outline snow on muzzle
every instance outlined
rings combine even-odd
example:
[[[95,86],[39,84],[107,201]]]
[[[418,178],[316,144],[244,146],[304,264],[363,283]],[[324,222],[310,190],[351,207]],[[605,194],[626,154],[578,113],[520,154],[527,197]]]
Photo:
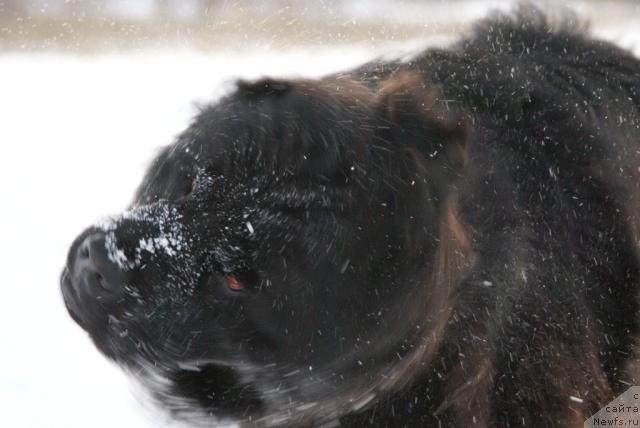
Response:
[[[163,202],[133,208],[117,217],[111,217],[88,229],[79,236],[71,247],[67,265],[62,274],[61,285],[64,301],[72,317],[83,327],[92,322],[99,321],[113,312],[113,304],[120,304],[126,296],[136,297],[150,291],[141,288],[170,287],[184,289],[193,287],[201,273],[201,263],[197,263],[196,245],[197,237],[189,233],[183,222],[183,215],[175,208]],[[175,280],[170,283],[166,282],[167,273]]]
[[[111,217],[98,224],[97,228],[105,233],[105,247],[108,259],[122,270],[131,270],[140,267],[146,259],[165,259],[178,263],[190,255],[193,241],[186,232],[186,228],[182,222],[183,216],[177,208],[164,203],[156,203],[133,208],[117,217]]]

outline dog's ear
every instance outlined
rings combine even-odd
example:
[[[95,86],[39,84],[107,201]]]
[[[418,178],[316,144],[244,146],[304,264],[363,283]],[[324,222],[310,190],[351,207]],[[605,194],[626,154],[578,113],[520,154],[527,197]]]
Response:
[[[468,128],[464,116],[454,104],[442,99],[441,92],[438,87],[426,81],[417,73],[405,72],[397,74],[381,84],[378,96],[378,110],[382,123],[379,136],[396,148],[417,155],[434,184],[447,187],[455,183],[464,172],[467,161],[467,144]]]

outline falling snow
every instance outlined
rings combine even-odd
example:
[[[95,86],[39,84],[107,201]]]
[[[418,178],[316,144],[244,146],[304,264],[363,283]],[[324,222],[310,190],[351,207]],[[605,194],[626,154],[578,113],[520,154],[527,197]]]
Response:
[[[167,422],[153,417],[126,391],[131,389],[124,375],[96,352],[86,335],[69,320],[60,297],[57,281],[70,239],[83,227],[106,213],[121,211],[130,201],[133,183],[139,182],[145,163],[160,145],[168,143],[186,124],[195,110],[194,104],[221,95],[236,76],[252,78],[267,74],[317,76],[359,64],[389,49],[373,49],[366,45],[334,47],[330,44],[311,50],[300,44],[279,52],[247,51],[239,53],[155,52],[82,56],[16,53],[1,55],[0,115],[3,119],[0,136],[5,151],[0,176],[4,208],[0,228],[5,243],[0,251],[0,259],[7,261],[2,278],[5,289],[0,310],[0,325],[16,327],[3,330],[2,366],[11,368],[0,373],[0,400],[3,404],[2,425],[9,427],[105,427],[122,426],[147,427],[167,426]],[[162,229],[140,239],[135,252],[174,256],[185,242],[180,230]],[[640,33],[627,30],[638,27],[618,22],[613,25],[595,25],[596,33],[640,51]],[[114,234],[107,245],[112,258],[124,267],[137,261],[123,253]],[[475,15],[484,14],[488,4],[475,1]],[[363,397],[353,408],[362,407],[374,397]],[[549,180],[557,180],[558,171],[549,170]],[[74,410],[69,412],[69,399],[73,395]],[[580,404],[583,399],[572,396],[567,399]],[[39,316],[24,317],[25,309]],[[246,222],[247,231],[255,233],[250,222]],[[108,221],[100,226],[111,233]],[[528,280],[523,269],[522,281]],[[481,285],[492,286],[490,280]]]

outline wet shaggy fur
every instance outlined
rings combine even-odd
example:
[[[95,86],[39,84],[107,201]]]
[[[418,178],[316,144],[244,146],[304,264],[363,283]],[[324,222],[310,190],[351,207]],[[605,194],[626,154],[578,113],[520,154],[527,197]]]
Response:
[[[151,167],[128,212],[84,232],[72,247],[62,283],[68,309],[104,353],[148,386],[153,397],[176,416],[204,426],[231,421],[250,426],[449,427],[576,427],[617,395],[640,382],[640,62],[628,52],[591,37],[576,25],[550,22],[536,11],[482,20],[470,37],[445,50],[428,50],[406,62],[378,62],[319,80],[269,80],[238,83],[237,91],[204,109],[174,144],[164,149]],[[78,259],[88,238],[101,241],[119,276],[108,279],[117,299],[68,291],[79,286]],[[232,277],[243,289],[230,287]]]

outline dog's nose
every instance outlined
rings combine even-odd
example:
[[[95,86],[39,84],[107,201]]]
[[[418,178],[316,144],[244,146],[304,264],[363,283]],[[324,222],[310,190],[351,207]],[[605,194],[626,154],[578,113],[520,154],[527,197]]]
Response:
[[[78,295],[90,295],[97,298],[102,299],[113,297],[117,297],[122,293],[124,279],[121,271],[116,263],[110,259],[105,240],[106,236],[103,232],[95,232],[86,236],[77,247],[75,253],[75,257],[72,267],[71,275]]]
[[[67,266],[64,270],[61,279],[61,288],[65,303],[71,315],[85,329],[92,321],[100,320],[116,308],[113,304],[124,296],[124,274],[110,257],[106,242],[105,232],[92,230],[86,232],[77,239],[70,251]]]

